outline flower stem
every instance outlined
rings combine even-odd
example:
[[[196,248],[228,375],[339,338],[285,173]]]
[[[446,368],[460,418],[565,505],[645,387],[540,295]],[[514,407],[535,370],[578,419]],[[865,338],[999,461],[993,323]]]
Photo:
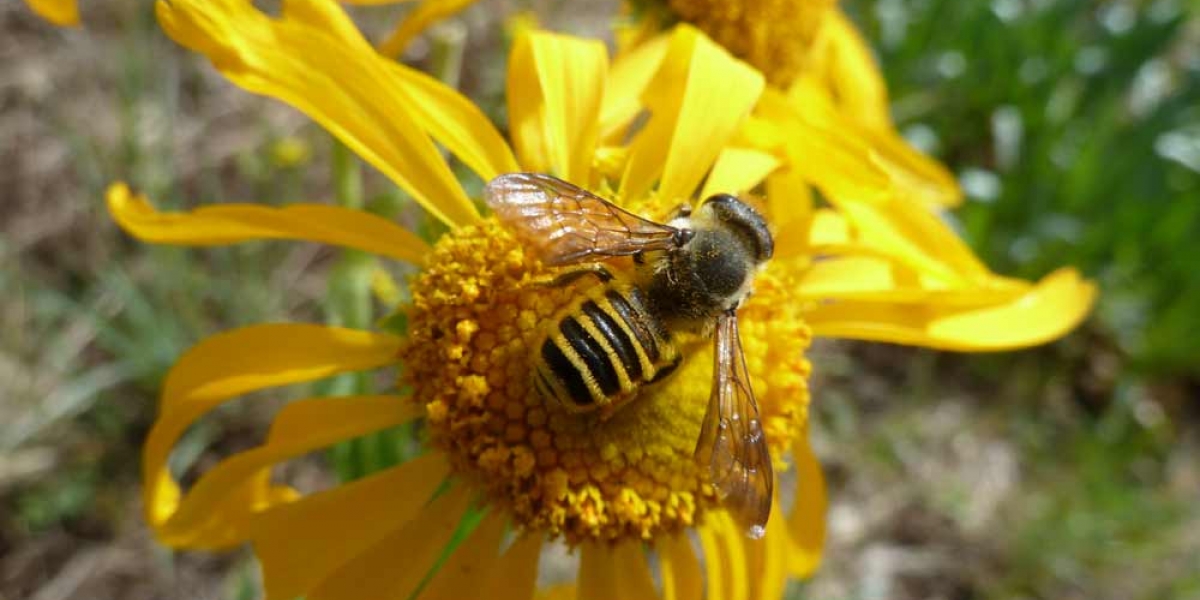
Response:
[[[328,322],[332,325],[357,329],[369,329],[372,324],[371,278],[376,266],[376,257],[361,251],[345,249],[330,273],[326,309]],[[373,434],[340,444],[332,449],[331,456],[336,470],[343,480],[356,479],[391,464],[388,448],[393,444],[382,434]],[[332,148],[332,180],[337,204],[347,208],[362,209],[364,205],[361,166],[354,154],[340,142],[334,140]],[[333,378],[324,392],[330,395],[359,395],[372,393],[373,387],[370,373],[350,373]]]

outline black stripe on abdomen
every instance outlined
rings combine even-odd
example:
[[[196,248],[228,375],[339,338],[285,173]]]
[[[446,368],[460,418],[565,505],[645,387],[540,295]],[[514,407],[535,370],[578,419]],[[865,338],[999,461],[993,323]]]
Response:
[[[567,317],[560,322],[560,329],[564,338],[575,352],[582,360],[605,396],[612,396],[621,388],[615,367],[599,341],[594,338],[574,317]]]
[[[656,363],[659,359],[659,349],[655,336],[650,330],[644,319],[638,318],[637,312],[627,299],[615,290],[609,290],[605,295],[615,311],[633,333],[644,350],[651,363]],[[636,294],[636,290],[630,290],[631,295]]]
[[[629,336],[616,320],[622,317],[611,315],[593,301],[589,300],[583,304],[582,311],[606,340],[618,357],[631,382],[638,382],[642,376],[642,365],[635,346]]]
[[[582,373],[574,366],[563,352],[555,343],[553,338],[547,338],[543,344],[541,350],[542,358],[553,374],[562,384],[566,391],[578,405],[589,406],[595,403],[595,399],[590,392],[584,380]]]

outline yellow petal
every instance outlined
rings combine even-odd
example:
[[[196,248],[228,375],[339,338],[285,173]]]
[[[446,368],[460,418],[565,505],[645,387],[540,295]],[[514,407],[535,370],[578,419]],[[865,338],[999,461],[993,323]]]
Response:
[[[883,256],[845,254],[816,261],[803,272],[797,284],[797,298],[803,300],[824,301],[837,300],[864,300],[916,304],[934,304],[965,307],[991,305],[1010,301],[1027,292],[1030,286],[1023,282],[1011,283],[999,278],[989,281],[987,285],[968,284],[957,288],[948,287],[940,280],[932,278],[923,279],[902,265]]]
[[[384,56],[399,56],[413,39],[431,25],[436,22],[454,15],[474,3],[475,0],[424,0],[421,4],[406,16],[379,46],[379,52]]]
[[[988,270],[965,243],[950,227],[935,214],[915,207],[894,196],[875,202],[850,201],[830,197],[830,201],[851,224],[855,231],[857,242],[901,261],[917,271],[937,277],[949,283],[960,281],[982,281],[991,276]]]
[[[757,595],[760,598],[783,598],[789,577],[788,563],[792,558],[792,548],[786,524],[786,519],[781,510],[776,509],[769,520],[764,538],[758,542],[747,542],[748,545],[757,543],[762,551],[759,567],[761,574],[756,578],[761,587]],[[779,506],[779,499],[777,495],[774,502]]]
[[[312,399],[293,403],[280,412],[267,443],[227,459],[206,473],[183,497],[177,508],[162,523],[154,523],[156,533],[163,542],[171,546],[213,548],[239,543],[247,539],[250,516],[279,502],[295,500],[289,488],[270,494],[269,471],[271,466],[345,440],[406,422],[420,415],[420,411],[397,396],[353,396],[349,397]]]
[[[736,195],[749,191],[765,180],[768,175],[777,168],[780,162],[774,155],[756,150],[730,147],[721,151],[706,181],[699,198],[706,198],[715,193],[728,193]]]
[[[706,597],[730,600],[744,600],[748,597],[750,585],[747,575],[747,563],[743,545],[744,533],[741,527],[735,525],[731,517],[723,511],[709,513],[706,524],[698,529],[699,536],[705,559],[707,592]]]
[[[820,465],[809,444],[808,439],[798,439],[793,447],[793,457],[796,469],[797,487],[794,501],[787,518],[787,531],[790,544],[787,568],[794,577],[807,578],[815,571],[821,561],[826,531],[827,496],[824,477]]]
[[[431,453],[379,473],[272,509],[253,519],[250,536],[262,567],[265,591],[268,598],[294,598],[302,596],[337,569],[385,537],[413,520],[448,474],[448,466],[440,453]]]
[[[813,68],[824,75],[828,88],[838,100],[840,110],[853,116],[854,120],[872,127],[890,126],[890,117],[886,83],[873,57],[873,53],[853,24],[839,8],[827,11],[815,44]]]
[[[486,182],[501,174],[520,171],[511,149],[486,114],[466,96],[428,75],[400,63],[389,63],[389,68],[408,98],[408,104],[426,132]]]
[[[179,43],[209,57],[217,69],[242,88],[282,100],[310,116],[408,193],[431,213],[449,225],[462,225],[479,219],[477,211],[413,111],[411,101],[393,73],[393,63],[373,50],[337,4],[320,0],[285,0],[281,18],[275,19],[255,9],[250,0],[173,0],[157,2],[158,19],[164,30]]]
[[[607,50],[601,42],[536,31],[521,36],[517,41],[510,57],[507,87],[510,130],[521,163],[526,170],[547,173],[587,186],[591,164],[598,139],[600,111],[608,68]]]
[[[743,540],[747,562],[748,582],[750,586],[749,598],[783,598],[788,576],[786,565],[791,550],[789,537],[781,510],[775,509],[772,513],[766,527],[766,534],[759,540]],[[779,498],[776,494],[775,501],[778,507]]]
[[[31,10],[44,19],[57,26],[76,26],[80,24],[80,17],[76,0],[25,0]]]
[[[638,45],[629,52],[619,55],[613,63],[602,107],[600,128],[601,138],[606,144],[617,145],[623,143],[627,128],[637,115],[643,110],[642,96],[646,88],[657,72],[670,45],[671,36],[664,34]]]
[[[561,584],[554,584],[547,587],[538,589],[535,597],[538,600],[577,600],[578,596],[578,586],[573,583],[565,583]]]
[[[403,600],[410,598],[434,564],[454,533],[468,506],[470,492],[467,486],[458,485],[439,496],[424,508],[419,515],[402,528],[389,534],[339,568],[306,595],[312,600],[343,600],[348,599]]]
[[[351,248],[416,264],[422,264],[430,251],[429,246],[412,232],[386,219],[363,211],[316,204],[295,204],[280,208],[250,204],[228,204],[205,206],[187,213],[158,213],[143,195],[133,195],[124,183],[110,185],[107,194],[108,209],[116,222],[127,232],[143,241],[176,245],[211,246],[265,239],[285,239],[318,242]]]
[[[809,258],[809,237],[816,217],[812,189],[795,169],[785,168],[776,171],[767,178],[766,215],[768,222],[772,227],[776,245],[775,256],[783,259],[800,257]]]
[[[625,542],[619,544],[612,549],[617,576],[618,593],[615,597],[625,600],[660,600],[658,596],[642,544],[638,542]]]
[[[865,142],[837,128],[840,124],[831,119],[816,118],[808,112],[802,112],[786,95],[769,88],[762,96],[754,116],[743,130],[743,138],[754,147],[774,152],[786,157],[788,164],[827,196],[866,202],[885,197],[891,192],[892,183],[887,173],[877,165],[872,148]]]
[[[703,578],[699,561],[689,539],[686,534],[676,534],[663,539],[658,546],[662,577],[664,600],[701,600],[704,594]]]
[[[169,452],[182,434],[196,419],[222,402],[245,393],[277,386],[323,378],[342,372],[368,369],[394,363],[400,340],[390,335],[311,325],[276,324],[243,328],[210,337],[189,350],[168,373],[163,389],[159,416],[151,430],[144,448],[143,463],[144,503],[151,526],[160,527],[177,511],[180,491],[166,467]]]
[[[887,172],[898,189],[897,194],[904,198],[913,198],[934,208],[951,208],[962,204],[963,194],[953,174],[938,161],[923,154],[914,148],[898,134],[892,126],[877,130],[862,130],[864,139],[868,140],[873,150],[876,163]]]
[[[814,204],[812,189],[795,169],[786,168],[773,171],[767,179],[766,183],[767,195],[766,199],[767,206],[766,219],[781,230],[797,222],[807,224],[813,218]]]
[[[953,207],[961,203],[962,193],[953,175],[937,161],[924,155],[908,144],[889,122],[874,125],[858,121],[856,115],[840,110],[835,104],[833,90],[823,84],[817,76],[809,74],[798,77],[788,90],[787,99],[803,122],[822,124],[825,129],[841,132],[844,137],[855,140],[869,150],[869,159],[890,178],[898,196],[935,208]]]
[[[993,351],[1014,349],[1040,344],[1060,337],[1078,325],[1089,312],[1096,295],[1095,285],[1080,278],[1076,271],[1068,268],[1053,272],[1021,296],[998,304],[964,308],[953,303],[939,303],[934,300],[916,305],[897,302],[857,300],[836,301],[815,306],[805,316],[816,335],[882,341],[961,351]]]
[[[651,115],[631,147],[631,153],[621,184],[622,197],[638,197],[648,192],[656,179],[661,179],[657,190],[662,198],[683,200],[691,197],[721,150],[743,124],[763,90],[764,82],[762,75],[744,63],[737,60],[698,31],[688,26],[678,26],[672,35],[670,45],[659,69],[643,94],[643,100]]]
[[[505,520],[500,511],[493,510],[488,513],[466,540],[453,550],[446,562],[437,570],[433,578],[419,596],[417,600],[458,600],[480,596],[480,590],[489,589],[481,586],[481,579],[489,576],[498,563],[501,538],[504,531]]]
[[[542,540],[538,535],[526,534],[521,536],[505,551],[482,589],[487,589],[496,600],[531,600],[534,596]]]
[[[621,576],[617,569],[612,549],[606,545],[594,543],[586,543],[582,545],[577,589],[578,593],[577,600],[609,600],[620,598],[617,579]]]

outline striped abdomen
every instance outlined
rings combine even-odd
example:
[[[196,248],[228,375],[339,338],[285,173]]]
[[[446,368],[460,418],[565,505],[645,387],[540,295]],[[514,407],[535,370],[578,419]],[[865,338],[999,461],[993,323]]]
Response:
[[[559,313],[553,325],[547,325],[542,343],[536,346],[535,384],[540,393],[559,402],[572,412],[586,412],[606,407],[611,410],[633,399],[642,386],[660,380],[679,365],[680,354],[645,306],[642,294],[635,288],[622,289],[616,286],[598,286],[591,289],[584,300]]]

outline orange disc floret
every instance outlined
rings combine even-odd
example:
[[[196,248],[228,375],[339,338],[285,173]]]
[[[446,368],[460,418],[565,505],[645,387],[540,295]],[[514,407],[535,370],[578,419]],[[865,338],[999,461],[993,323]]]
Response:
[[[413,388],[413,399],[426,407],[431,444],[448,455],[456,473],[482,490],[490,504],[506,510],[517,526],[564,538],[568,542],[628,539],[648,540],[695,524],[704,512],[718,503],[704,468],[692,456],[711,390],[712,350],[707,340],[678,339],[686,360],[674,375],[641,395],[605,420],[590,414],[575,414],[537,393],[531,383],[533,350],[544,328],[592,282],[590,277],[566,288],[545,285],[556,274],[525,253],[525,249],[494,220],[460,229],[442,237],[424,272],[413,281],[407,341],[402,348],[403,383]],[[808,364],[803,355],[810,337],[795,307],[786,302],[787,277],[768,268],[759,278],[755,294],[742,312],[742,336],[748,365],[758,392],[765,431],[775,457],[782,457],[806,416]]]

